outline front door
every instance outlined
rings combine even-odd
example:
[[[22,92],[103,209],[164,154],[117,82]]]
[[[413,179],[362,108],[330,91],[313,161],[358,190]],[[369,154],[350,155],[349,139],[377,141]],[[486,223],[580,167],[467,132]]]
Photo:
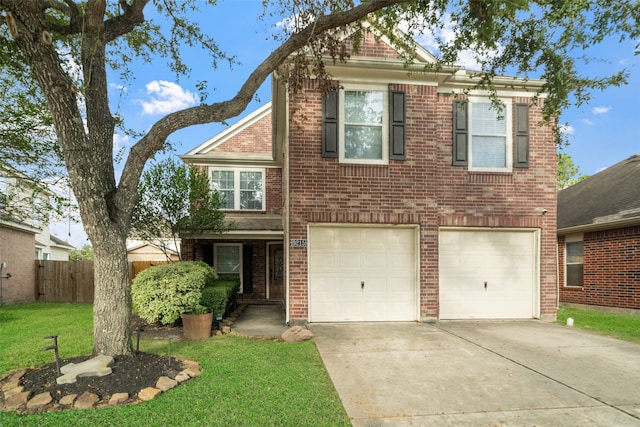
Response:
[[[284,261],[283,244],[271,244],[269,247],[269,299],[284,299]]]

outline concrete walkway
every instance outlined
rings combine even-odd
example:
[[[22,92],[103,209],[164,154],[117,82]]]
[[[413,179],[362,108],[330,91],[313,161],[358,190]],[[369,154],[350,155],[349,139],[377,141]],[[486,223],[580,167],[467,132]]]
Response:
[[[239,335],[262,338],[266,339],[271,338],[279,338],[290,327],[286,326],[286,320],[284,306],[275,304],[273,305],[247,305],[238,318],[232,326],[232,330]]]
[[[399,323],[312,324],[308,327],[315,335],[316,344],[348,414],[355,426],[636,426],[640,426],[640,345],[625,342],[539,321],[499,322],[442,322],[438,324]]]

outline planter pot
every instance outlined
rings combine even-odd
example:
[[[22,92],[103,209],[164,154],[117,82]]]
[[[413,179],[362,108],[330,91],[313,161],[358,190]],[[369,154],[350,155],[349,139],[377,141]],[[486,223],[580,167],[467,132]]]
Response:
[[[207,313],[205,314],[182,314],[181,316],[183,324],[183,330],[185,339],[192,340],[196,340],[208,338],[211,336],[213,313]]]

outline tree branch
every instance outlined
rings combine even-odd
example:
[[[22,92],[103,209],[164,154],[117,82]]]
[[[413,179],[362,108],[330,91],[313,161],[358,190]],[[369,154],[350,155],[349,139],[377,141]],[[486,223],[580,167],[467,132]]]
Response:
[[[124,0],[120,0],[119,3],[125,14],[116,16],[107,20],[105,23],[105,44],[110,42],[131,31],[138,25],[145,21],[143,10],[149,0],[133,0],[130,5]]]
[[[42,23],[47,30],[61,34],[67,35],[80,33],[82,30],[82,13],[79,9],[76,3],[71,0],[55,1],[57,0],[44,0],[39,3],[43,13],[41,14],[44,16],[47,9],[54,9],[69,17],[70,21],[68,25],[59,25],[49,22]]]
[[[146,135],[132,147],[128,157],[121,177],[118,194],[118,200],[123,204],[127,199],[135,201],[135,191],[145,164],[151,155],[162,148],[168,136],[175,131],[194,125],[218,122],[237,116],[245,110],[255,93],[270,74],[286,61],[291,54],[306,46],[311,38],[329,30],[353,23],[362,19],[371,13],[389,6],[410,2],[416,0],[371,0],[357,6],[350,10],[321,16],[301,31],[293,34],[280,46],[269,55],[251,74],[242,86],[237,95],[229,100],[213,104],[196,106],[172,113],[164,117],[154,124]]]

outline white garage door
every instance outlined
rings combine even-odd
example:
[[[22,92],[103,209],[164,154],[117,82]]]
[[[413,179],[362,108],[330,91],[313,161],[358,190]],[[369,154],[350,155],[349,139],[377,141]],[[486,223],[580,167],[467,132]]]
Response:
[[[309,270],[309,321],[314,322],[377,321],[412,321],[417,319],[416,276],[416,229],[403,227],[348,227],[315,225],[309,227],[308,244]]]
[[[439,291],[440,319],[497,319],[538,317],[538,248],[536,231],[488,230],[475,230],[441,230],[439,234],[439,272],[440,282]]]

